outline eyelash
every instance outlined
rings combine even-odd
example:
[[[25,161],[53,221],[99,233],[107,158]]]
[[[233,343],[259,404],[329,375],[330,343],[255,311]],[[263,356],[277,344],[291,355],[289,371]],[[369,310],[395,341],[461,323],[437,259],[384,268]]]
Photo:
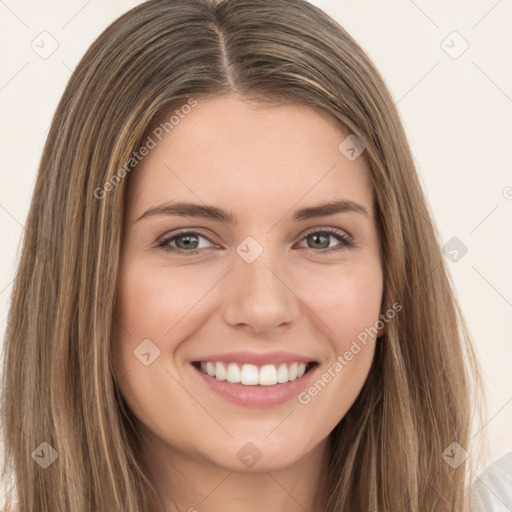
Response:
[[[346,235],[336,230],[329,228],[314,230],[305,234],[301,241],[314,234],[318,234],[329,235],[337,239],[341,244],[337,246],[325,249],[316,250],[311,248],[305,248],[311,251],[323,254],[350,248],[356,247],[356,244]],[[209,242],[214,243],[206,236],[199,232],[191,230],[192,231],[183,231],[170,237],[167,237],[158,242],[157,247],[166,252],[190,255],[194,255],[199,254],[202,249],[186,250],[170,246],[169,243],[178,238],[188,235],[195,235],[207,239]]]

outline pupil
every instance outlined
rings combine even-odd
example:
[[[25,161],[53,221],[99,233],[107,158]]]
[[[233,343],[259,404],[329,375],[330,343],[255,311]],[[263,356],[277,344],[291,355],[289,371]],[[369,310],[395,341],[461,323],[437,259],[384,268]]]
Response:
[[[181,240],[185,241],[184,244],[186,249],[187,247],[190,248],[192,243],[193,246],[194,241],[190,242],[191,239],[197,238],[196,236],[192,235],[183,235],[177,239],[178,241]]]
[[[328,242],[328,237],[326,235],[320,234],[315,234],[311,235],[311,239],[312,238],[316,241],[313,243],[317,243],[316,240],[320,238],[322,238]],[[320,243],[321,245],[321,242]]]

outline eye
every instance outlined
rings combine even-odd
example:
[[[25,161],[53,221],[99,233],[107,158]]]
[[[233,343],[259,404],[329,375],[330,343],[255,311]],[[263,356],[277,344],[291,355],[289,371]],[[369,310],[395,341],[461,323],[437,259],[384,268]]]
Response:
[[[328,228],[308,232],[302,240],[313,244],[315,246],[307,248],[316,252],[325,253],[340,250],[352,247],[356,246],[349,236],[340,231]],[[183,231],[170,237],[167,237],[158,242],[157,247],[167,252],[172,252],[181,254],[192,255],[199,254],[201,250],[208,247],[201,247],[200,239],[203,239],[210,243],[214,243],[208,237],[196,231]],[[335,239],[340,243],[330,248],[330,240]]]
[[[304,240],[311,243],[317,247],[308,247],[311,249],[321,249],[315,252],[325,253],[340,250],[352,247],[356,246],[349,236],[340,231],[330,228],[315,230],[310,232],[305,235]],[[330,239],[334,239],[338,240],[339,244],[332,247],[330,247]],[[322,247],[318,247],[319,244]]]
[[[212,243],[209,239],[200,233],[195,231],[184,231],[169,237],[165,238],[158,243],[158,247],[168,252],[174,252],[192,254],[197,254],[201,251],[197,250],[205,248],[200,246],[198,240],[200,237]],[[171,243],[176,243],[177,247],[172,246]]]

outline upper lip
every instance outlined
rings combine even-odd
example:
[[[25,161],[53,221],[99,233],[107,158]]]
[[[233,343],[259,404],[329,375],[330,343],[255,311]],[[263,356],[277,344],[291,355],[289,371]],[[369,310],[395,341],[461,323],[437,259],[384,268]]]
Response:
[[[192,360],[192,362],[214,362],[229,363],[233,362],[239,364],[253,364],[258,366],[262,366],[268,364],[274,364],[300,362],[308,363],[316,361],[313,358],[309,357],[282,351],[269,352],[265,353],[257,353],[246,351],[239,352],[233,352],[204,356]]]

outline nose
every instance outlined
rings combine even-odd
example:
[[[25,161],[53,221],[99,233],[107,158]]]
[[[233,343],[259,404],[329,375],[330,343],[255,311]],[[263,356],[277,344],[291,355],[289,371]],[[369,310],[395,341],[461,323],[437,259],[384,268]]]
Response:
[[[227,298],[224,304],[224,319],[230,326],[247,329],[261,335],[270,334],[277,329],[283,329],[285,325],[291,326],[298,318],[300,314],[300,298],[294,290],[290,272],[286,271],[286,262],[283,255],[266,248],[251,264],[242,257],[236,256],[234,263],[234,267],[228,275]]]

